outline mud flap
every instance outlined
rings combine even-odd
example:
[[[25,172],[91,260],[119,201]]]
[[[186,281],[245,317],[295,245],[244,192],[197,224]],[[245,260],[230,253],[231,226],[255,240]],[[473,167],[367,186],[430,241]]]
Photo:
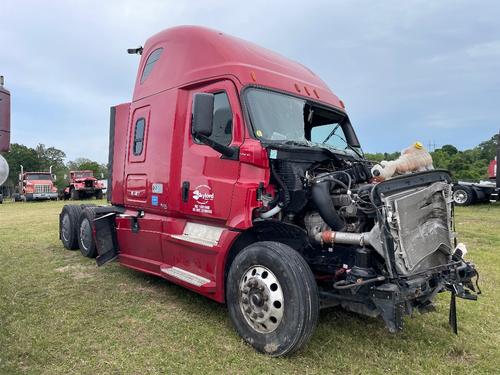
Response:
[[[456,306],[456,297],[468,300],[477,300],[477,295],[472,293],[461,284],[451,284],[446,287],[451,291],[451,295],[449,311],[449,324],[451,329],[454,334],[458,335],[457,309]],[[471,288],[473,283],[470,283]]]
[[[458,335],[457,313],[456,308],[456,295],[454,291],[452,291],[451,294],[450,304],[449,311],[449,324],[454,334]]]
[[[117,258],[119,253],[119,249],[116,236],[115,223],[116,212],[111,212],[98,217],[94,220],[95,232],[95,241],[98,254],[96,258],[96,262],[98,266],[101,266],[108,262]]]

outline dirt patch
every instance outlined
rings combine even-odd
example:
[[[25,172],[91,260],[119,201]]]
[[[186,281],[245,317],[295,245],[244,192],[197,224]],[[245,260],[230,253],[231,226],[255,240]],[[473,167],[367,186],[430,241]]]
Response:
[[[94,277],[94,274],[95,266],[87,266],[76,264],[71,264],[73,265],[68,265],[61,267],[55,269],[56,272],[65,273],[66,273],[70,274],[73,278],[78,279],[90,278]]]
[[[448,352],[448,356],[457,362],[470,364],[476,361],[478,357],[477,355],[471,353],[463,348],[458,347],[454,347]]]

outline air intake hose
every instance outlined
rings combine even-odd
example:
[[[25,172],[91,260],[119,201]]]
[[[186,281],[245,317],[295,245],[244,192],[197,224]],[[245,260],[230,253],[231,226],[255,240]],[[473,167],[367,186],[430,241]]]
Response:
[[[312,186],[312,198],[318,209],[319,213],[321,217],[330,228],[335,231],[341,231],[345,228],[345,223],[343,219],[339,216],[334,206],[332,199],[330,195],[330,185],[332,182],[327,180],[316,183]]]

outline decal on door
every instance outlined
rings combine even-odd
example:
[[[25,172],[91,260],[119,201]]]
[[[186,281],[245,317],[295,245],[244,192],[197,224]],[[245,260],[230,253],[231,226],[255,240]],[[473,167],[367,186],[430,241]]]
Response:
[[[193,208],[193,212],[205,213],[210,214],[212,213],[212,204],[215,195],[212,191],[210,187],[206,185],[199,185],[194,189],[192,197],[196,201]]]
[[[163,192],[163,184],[159,183],[153,183],[152,186],[152,193],[157,194],[162,194]]]
[[[152,202],[151,202],[153,206],[158,206],[159,202],[158,200],[158,196],[157,195],[153,195],[152,198]]]

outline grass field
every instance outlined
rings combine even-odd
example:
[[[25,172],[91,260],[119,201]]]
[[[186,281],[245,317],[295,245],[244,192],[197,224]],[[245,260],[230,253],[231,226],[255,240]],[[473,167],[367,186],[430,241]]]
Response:
[[[225,307],[160,279],[120,267],[116,262],[101,268],[96,268],[94,261],[83,257],[79,253],[65,250],[58,239],[58,215],[64,202],[29,203],[7,203],[0,206],[0,374],[71,374],[226,373],[237,374],[334,374],[382,374],[393,373],[416,374],[475,374],[500,373],[500,292],[495,288],[500,288],[500,205],[492,206],[487,205],[457,209],[457,228],[460,240],[468,244],[469,257],[476,263],[481,275],[482,295],[477,303],[458,299],[459,336],[452,335],[447,324],[449,295],[439,295],[436,313],[405,318],[405,331],[398,334],[389,334],[380,320],[362,317],[336,308],[322,311],[318,328],[312,340],[304,350],[289,358],[271,358],[258,354],[241,340],[232,327]]]

